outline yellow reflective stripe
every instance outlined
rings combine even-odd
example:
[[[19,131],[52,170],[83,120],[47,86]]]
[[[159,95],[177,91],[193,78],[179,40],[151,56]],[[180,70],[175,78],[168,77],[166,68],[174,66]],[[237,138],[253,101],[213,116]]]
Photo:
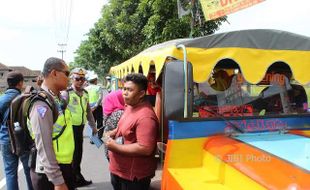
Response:
[[[68,107],[72,113],[73,112],[76,113],[77,111],[73,105],[68,105]]]
[[[53,136],[59,135],[57,134],[62,130],[63,126],[59,125],[60,124],[55,123],[53,127]]]

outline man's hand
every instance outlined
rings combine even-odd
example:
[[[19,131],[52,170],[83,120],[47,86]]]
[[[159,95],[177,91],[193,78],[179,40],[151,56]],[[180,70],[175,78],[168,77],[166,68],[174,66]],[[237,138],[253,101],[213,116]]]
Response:
[[[115,141],[116,140],[111,139],[113,138],[108,138],[105,142],[106,147],[110,150],[113,150],[116,145],[117,145]]]
[[[54,188],[54,190],[68,190],[68,188],[66,184],[64,183],[60,185],[55,185]]]
[[[92,132],[94,136],[98,131],[96,127],[92,127]]]
[[[104,133],[105,135],[106,136],[112,138],[113,140],[115,136],[117,131],[117,127],[116,129],[109,131],[108,131]]]
[[[95,105],[91,107],[91,111],[93,112],[97,109],[98,105],[99,104],[95,104]]]

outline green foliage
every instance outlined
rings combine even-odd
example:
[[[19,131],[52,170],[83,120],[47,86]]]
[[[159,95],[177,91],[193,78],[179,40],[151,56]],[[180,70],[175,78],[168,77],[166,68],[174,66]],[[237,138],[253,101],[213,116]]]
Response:
[[[226,17],[211,21],[205,22],[203,16],[200,5],[197,0],[195,4],[189,7],[192,9],[191,14],[178,18],[177,4],[177,0],[112,0],[102,8],[102,16],[87,35],[88,39],[82,42],[76,52],[76,56],[73,63],[69,64],[71,68],[79,66],[88,69],[93,70],[103,77],[109,71],[110,67],[118,64],[126,60],[147,48],[153,45],[169,40],[180,38],[201,36],[214,33],[218,29],[222,22],[226,21]],[[190,5],[188,0],[180,1],[184,7]]]

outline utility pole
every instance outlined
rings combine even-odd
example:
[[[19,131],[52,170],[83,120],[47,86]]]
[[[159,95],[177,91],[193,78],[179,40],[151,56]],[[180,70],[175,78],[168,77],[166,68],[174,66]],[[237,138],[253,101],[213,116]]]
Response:
[[[67,45],[68,44],[62,43],[63,44],[59,43],[58,45],[60,48],[60,49],[56,51],[61,53],[61,57],[63,60],[63,54],[67,51],[65,49]]]
[[[196,9],[197,8],[195,4],[195,0],[191,0],[191,23],[190,27],[191,25],[191,29],[190,36],[188,37],[192,38],[193,36],[195,24]]]

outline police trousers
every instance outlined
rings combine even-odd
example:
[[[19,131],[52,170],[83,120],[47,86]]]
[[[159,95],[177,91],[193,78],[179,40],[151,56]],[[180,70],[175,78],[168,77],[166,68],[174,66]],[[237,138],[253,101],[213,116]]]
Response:
[[[32,183],[34,190],[54,190],[54,186],[48,179],[46,175],[47,174],[36,173],[34,168],[33,167],[30,171],[30,172]],[[59,164],[60,168],[62,172],[63,177],[67,186],[69,190],[74,190],[75,185],[74,183],[74,179],[73,172],[71,164]]]

